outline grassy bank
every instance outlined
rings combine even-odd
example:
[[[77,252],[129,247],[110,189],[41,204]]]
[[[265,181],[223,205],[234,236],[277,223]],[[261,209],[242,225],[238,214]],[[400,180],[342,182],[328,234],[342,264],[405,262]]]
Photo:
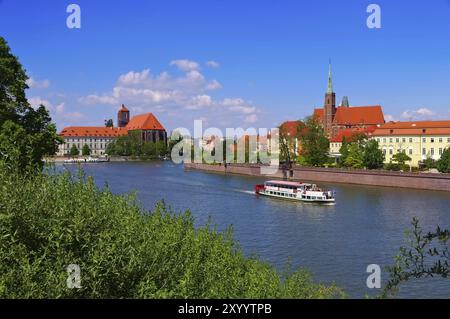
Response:
[[[343,296],[339,288],[314,283],[309,273],[303,269],[281,275],[274,267],[256,258],[246,258],[232,237],[231,232],[219,233],[207,225],[200,228],[194,228],[192,215],[188,212],[178,215],[174,214],[161,203],[152,212],[144,211],[132,196],[116,196],[107,189],[98,189],[92,180],[81,175],[74,177],[67,174],[38,174],[27,177],[9,172],[5,167],[0,167],[0,298],[7,298],[226,298],[331,298]],[[81,289],[68,289],[66,268],[69,264],[78,264],[81,270]]]

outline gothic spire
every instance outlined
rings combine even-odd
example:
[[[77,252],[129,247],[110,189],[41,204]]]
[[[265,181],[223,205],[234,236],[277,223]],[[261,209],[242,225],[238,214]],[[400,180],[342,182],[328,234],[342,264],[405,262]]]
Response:
[[[328,85],[327,94],[329,94],[333,93],[332,77],[331,64],[331,59],[329,62],[329,68],[328,81]]]

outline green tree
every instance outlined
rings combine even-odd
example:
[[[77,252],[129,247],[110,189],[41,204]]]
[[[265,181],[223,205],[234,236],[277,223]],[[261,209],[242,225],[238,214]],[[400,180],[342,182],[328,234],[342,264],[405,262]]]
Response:
[[[384,289],[382,297],[388,297],[396,293],[401,284],[414,279],[437,277],[448,278],[450,275],[450,252],[449,248],[450,238],[450,230],[446,229],[442,229],[438,226],[434,232],[424,233],[417,218],[413,218],[412,222],[413,230],[407,232],[408,245],[405,247],[401,247],[399,253],[396,257],[396,261],[395,265],[387,267],[390,278]]]
[[[345,160],[343,164],[347,167],[356,168],[363,168],[364,166],[364,156],[363,149],[356,143],[350,143],[348,147],[348,153]]]
[[[392,156],[392,160],[401,166],[404,166],[407,161],[411,161],[411,157],[409,157],[406,153],[401,151],[397,153]]]
[[[91,154],[91,150],[89,146],[86,144],[84,144],[82,148],[82,155],[85,156],[89,156]]]
[[[363,161],[365,167],[369,169],[379,169],[383,167],[384,157],[384,155],[381,149],[379,149],[379,145],[377,141],[372,139],[367,142],[364,148]]]
[[[155,144],[156,154],[159,156],[163,156],[167,154],[167,146],[165,142],[163,141],[157,141]]]
[[[304,158],[306,163],[310,166],[323,166],[328,160],[329,145],[329,141],[324,132],[322,125],[314,117],[309,117],[306,122],[305,132],[302,136],[301,140],[302,148],[302,154]]]
[[[440,171],[438,172],[446,173],[450,173],[450,147],[447,147],[442,154],[440,159],[437,164],[437,169]]]
[[[49,114],[45,107],[41,105],[36,109],[32,108],[27,100],[25,91],[28,87],[26,83],[28,78],[20,63],[17,58],[11,53],[8,45],[4,38],[0,36],[0,153],[4,161],[23,171],[28,166],[33,166],[42,167],[43,163],[42,160],[45,155],[54,155],[58,149],[58,145],[63,140],[57,135],[56,127],[51,121]]]
[[[150,157],[152,157],[156,156],[156,150],[155,143],[147,142],[146,141],[143,145],[142,150],[143,155]]]
[[[113,121],[112,119],[108,119],[106,120],[105,121],[105,127],[112,127],[114,126]]]
[[[73,144],[70,150],[69,154],[72,156],[77,156],[79,155],[79,151],[76,145],[74,144]]]

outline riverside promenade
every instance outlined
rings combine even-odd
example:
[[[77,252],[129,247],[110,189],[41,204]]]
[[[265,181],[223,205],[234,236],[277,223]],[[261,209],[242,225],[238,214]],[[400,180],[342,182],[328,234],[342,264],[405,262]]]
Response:
[[[280,179],[287,179],[297,181],[304,181],[330,183],[339,183],[389,187],[418,189],[450,192],[450,174],[426,173],[413,173],[378,170],[344,169],[294,166],[291,170],[284,170],[280,168],[276,174],[270,175],[265,175],[261,174],[261,165],[257,164],[228,164],[225,166],[221,164],[214,165],[198,163],[184,163],[185,170],[199,170],[207,172],[223,174],[233,174]]]

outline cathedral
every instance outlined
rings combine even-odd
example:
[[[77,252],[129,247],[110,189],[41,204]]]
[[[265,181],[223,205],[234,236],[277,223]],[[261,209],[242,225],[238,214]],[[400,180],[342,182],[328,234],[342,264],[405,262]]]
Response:
[[[357,131],[369,129],[369,130],[385,123],[382,107],[380,105],[368,106],[350,106],[349,104],[348,97],[344,96],[341,104],[336,108],[336,95],[333,89],[331,66],[330,63],[328,78],[328,87],[325,96],[324,104],[323,108],[316,108],[314,111],[313,117],[322,123],[324,129],[329,138],[333,138],[343,131]]]

